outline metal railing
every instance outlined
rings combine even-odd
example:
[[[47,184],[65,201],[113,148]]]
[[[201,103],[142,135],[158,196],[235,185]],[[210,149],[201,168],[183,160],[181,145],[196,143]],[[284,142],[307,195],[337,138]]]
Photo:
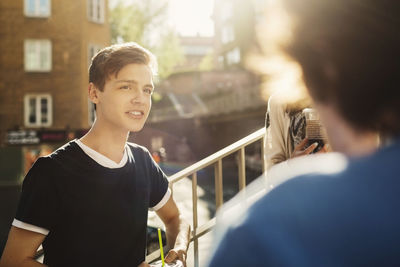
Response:
[[[169,185],[173,193],[173,185],[186,177],[191,177],[192,187],[193,222],[191,237],[191,242],[193,242],[194,254],[194,261],[195,267],[199,267],[199,254],[198,239],[202,236],[210,231],[215,224],[215,217],[201,226],[198,226],[197,200],[197,172],[209,166],[214,165],[215,191],[215,200],[217,210],[223,203],[223,182],[222,159],[234,153],[238,153],[238,174],[239,190],[245,189],[246,183],[245,147],[258,141],[261,141],[261,150],[262,172],[265,171],[264,153],[265,137],[265,128],[262,128],[242,139],[205,158],[200,161],[169,177]],[[146,262],[152,262],[160,257],[160,252],[158,250],[146,256]]]

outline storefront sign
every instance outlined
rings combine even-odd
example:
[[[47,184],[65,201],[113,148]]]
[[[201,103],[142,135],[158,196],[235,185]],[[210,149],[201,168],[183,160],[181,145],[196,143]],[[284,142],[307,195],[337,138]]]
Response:
[[[65,142],[67,138],[67,134],[65,130],[51,130],[47,131],[39,131],[38,134],[39,138],[41,143],[58,142]]]
[[[63,143],[73,139],[82,137],[83,135],[87,133],[88,129],[83,129],[79,130],[72,131],[66,130],[42,130],[38,131],[34,130],[26,130],[8,131],[7,136],[7,143],[11,145],[32,145],[36,144],[57,143]]]
[[[18,131],[9,131],[7,134],[7,143],[13,145],[17,145],[34,144],[38,144],[40,141],[36,131],[32,130],[20,130]]]

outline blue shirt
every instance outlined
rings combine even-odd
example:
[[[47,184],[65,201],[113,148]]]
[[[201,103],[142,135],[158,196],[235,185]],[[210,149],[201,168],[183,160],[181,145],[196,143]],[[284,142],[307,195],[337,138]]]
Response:
[[[282,184],[267,194],[254,204],[245,214],[241,222],[229,228],[214,253],[209,266],[340,266],[400,266],[400,139],[393,144],[367,157],[349,160],[347,167],[342,171],[331,174],[308,174],[290,180]]]

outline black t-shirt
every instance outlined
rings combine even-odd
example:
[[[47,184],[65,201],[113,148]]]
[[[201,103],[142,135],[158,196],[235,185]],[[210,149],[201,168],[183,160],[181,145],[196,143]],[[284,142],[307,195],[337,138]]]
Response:
[[[156,205],[162,200],[168,189],[168,181],[165,175],[151,157],[148,151],[143,147],[133,144],[129,144],[127,164],[120,168],[112,169],[101,166],[86,154],[73,140],[49,155],[38,159],[28,173],[23,183],[22,193],[16,216],[17,220],[50,230],[43,243],[45,256],[44,263],[52,267],[63,266],[138,266],[145,258],[145,251],[148,208]]]

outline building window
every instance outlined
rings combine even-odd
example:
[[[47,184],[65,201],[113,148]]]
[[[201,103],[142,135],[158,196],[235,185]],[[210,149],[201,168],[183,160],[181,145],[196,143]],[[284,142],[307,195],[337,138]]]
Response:
[[[262,14],[263,16],[265,12],[265,9],[267,5],[265,0],[253,0],[253,4],[256,15],[260,15],[260,18]]]
[[[51,1],[49,0],[24,0],[24,12],[25,16],[32,17],[49,17],[51,13]]]
[[[222,67],[224,64],[224,57],[225,56],[222,55],[218,56],[217,61],[219,66]]]
[[[163,138],[158,136],[156,137],[152,137],[151,140],[151,145],[152,151],[159,151],[163,146]]]
[[[221,8],[221,14],[220,12],[222,22],[225,22],[229,20],[233,17],[233,7],[232,3],[228,2],[224,2],[224,3]]]
[[[221,30],[221,42],[224,44],[230,43],[230,42],[234,41],[235,38],[234,29],[231,25],[225,25]]]
[[[102,46],[100,45],[93,44],[89,44],[88,49],[88,66],[90,66],[92,59],[102,48]]]
[[[25,96],[24,103],[24,114],[25,126],[30,127],[46,127],[51,126],[52,122],[52,100],[51,95],[47,94],[30,94]]]
[[[90,21],[98,23],[104,23],[105,11],[105,5],[104,0],[88,0],[88,17]]]
[[[227,64],[230,65],[236,64],[240,62],[241,59],[240,50],[237,46],[236,48],[228,52],[227,55],[226,60],[227,58]]]
[[[92,125],[94,122],[96,118],[96,112],[94,107],[94,103],[89,99],[88,100],[88,119],[89,125]]]
[[[102,48],[102,46],[93,44],[89,44],[88,49],[88,66],[90,66],[92,59]],[[92,103],[90,99],[88,99],[88,119],[89,125],[92,125],[94,122],[96,117],[96,113],[94,108],[94,104]]]
[[[193,46],[186,45],[188,46],[183,46],[184,54],[188,55],[199,56],[203,56],[208,54],[212,48],[210,47],[212,46],[191,45]]]
[[[50,40],[25,40],[24,45],[24,63],[25,71],[30,72],[32,71],[47,72],[51,71],[52,65],[52,48]]]

